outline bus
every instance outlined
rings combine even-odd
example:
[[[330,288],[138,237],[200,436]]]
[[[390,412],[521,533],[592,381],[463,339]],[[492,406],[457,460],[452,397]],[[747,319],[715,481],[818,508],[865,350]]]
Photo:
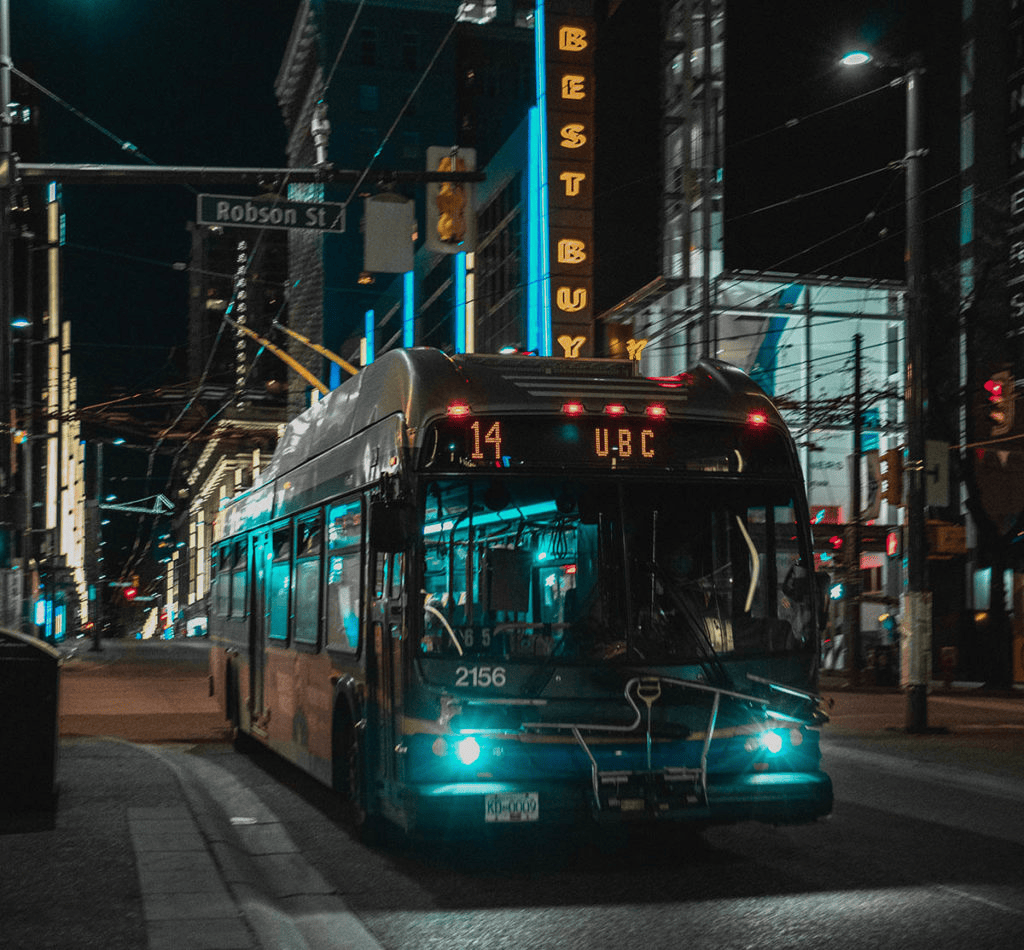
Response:
[[[769,397],[741,370],[710,358],[674,377],[644,378],[628,360],[446,354],[431,347],[389,351],[294,419],[253,487],[224,503],[213,553],[210,596],[211,682],[227,720],[348,798],[357,830],[452,835],[516,825],[678,822],[698,826],[754,820],[772,823],[810,822],[832,811],[832,785],[820,766],[819,728],[826,719],[816,689],[828,578],[814,571],[807,506],[795,443]]]

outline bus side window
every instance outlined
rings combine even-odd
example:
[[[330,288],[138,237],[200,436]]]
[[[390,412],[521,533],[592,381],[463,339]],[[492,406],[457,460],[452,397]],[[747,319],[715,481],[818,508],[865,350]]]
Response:
[[[285,641],[288,637],[291,569],[292,537],[292,526],[289,524],[275,529],[273,533],[273,552],[270,575],[270,622],[268,636],[273,640]]]
[[[248,539],[244,538],[234,543],[234,558],[231,566],[229,615],[234,618],[244,618],[248,612],[248,576],[247,572],[248,564]]]
[[[225,618],[229,615],[231,574],[229,573],[231,565],[231,544],[224,544],[214,551],[211,563],[211,589],[214,615],[220,618]]]
[[[298,522],[296,538],[297,546],[295,584],[295,630],[294,635],[295,641],[307,644],[317,644],[320,612],[322,532],[319,513],[314,517]]]
[[[327,646],[353,654],[358,650],[360,631],[360,602],[362,567],[362,526],[361,503],[358,499],[329,508],[327,519]]]

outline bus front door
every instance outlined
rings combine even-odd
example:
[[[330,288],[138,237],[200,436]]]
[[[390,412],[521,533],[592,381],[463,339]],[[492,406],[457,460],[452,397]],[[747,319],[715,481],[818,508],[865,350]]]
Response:
[[[373,619],[371,629],[374,665],[371,678],[375,711],[378,718],[375,727],[377,741],[373,743],[381,777],[386,784],[401,778],[396,767],[396,743],[401,732],[396,721],[403,715],[401,654],[403,643],[404,622],[403,601],[403,558],[401,554],[378,555],[378,581],[371,615]]]
[[[249,627],[249,654],[250,692],[249,711],[252,726],[258,729],[260,721],[264,714],[265,698],[264,682],[265,674],[267,631],[270,607],[268,586],[269,568],[272,552],[270,533],[265,531],[254,535],[252,558],[253,570],[252,603]]]

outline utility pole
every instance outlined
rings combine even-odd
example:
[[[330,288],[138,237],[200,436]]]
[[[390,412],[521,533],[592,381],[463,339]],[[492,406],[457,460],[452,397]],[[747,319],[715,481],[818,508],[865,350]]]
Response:
[[[13,248],[11,231],[12,177],[12,140],[11,129],[13,118],[8,110],[11,97],[11,71],[9,13],[9,0],[0,0],[0,427],[2,451],[7,457],[0,461],[0,571],[7,566],[4,562],[13,545],[13,515],[12,474],[8,463],[13,435],[10,431],[12,416],[12,337],[13,291],[10,278],[13,266]]]
[[[927,585],[927,553],[924,488],[926,371],[923,318],[924,247],[921,179],[924,150],[921,145],[920,90],[924,68],[914,63],[906,75],[906,153],[905,162],[907,251],[906,255],[907,311],[906,407],[908,436],[907,557],[907,586],[904,622],[906,639],[902,679],[907,691],[906,728],[908,732],[927,732],[927,692],[931,672],[932,605]]]
[[[862,334],[854,334],[854,364],[853,449],[851,470],[850,525],[849,535],[844,544],[848,549],[846,557],[847,573],[845,612],[847,651],[847,668],[850,684],[857,687],[860,683],[861,670],[860,646],[861,582],[860,562],[861,536],[861,465],[862,421],[861,356]]]

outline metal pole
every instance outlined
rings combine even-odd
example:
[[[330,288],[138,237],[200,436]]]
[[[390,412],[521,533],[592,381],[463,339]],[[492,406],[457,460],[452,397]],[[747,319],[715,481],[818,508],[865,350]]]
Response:
[[[9,433],[12,404],[12,327],[13,294],[12,285],[13,255],[10,208],[12,203],[12,142],[11,127],[12,117],[7,109],[11,99],[11,67],[9,33],[9,0],[0,0],[0,432]],[[13,541],[13,525],[9,479],[12,474],[5,460],[0,471],[0,534],[8,533]]]
[[[931,670],[931,595],[927,588],[927,557],[923,475],[925,451],[925,417],[926,369],[922,304],[924,263],[922,196],[922,163],[925,152],[921,145],[920,96],[923,67],[914,64],[906,75],[906,214],[907,248],[906,260],[907,304],[906,408],[908,437],[907,578],[904,624],[907,638],[903,676],[907,693],[906,728],[911,732],[927,731],[927,691]]]
[[[712,76],[712,29],[710,0],[703,0],[702,6],[704,55],[703,55],[701,117],[702,126],[701,145],[701,234],[702,256],[701,294],[702,316],[702,344],[704,356],[715,357],[717,348],[717,333],[714,327],[711,302],[711,226],[713,177],[714,173],[712,148],[714,143],[711,126],[712,122],[711,96],[713,87]]]
[[[847,569],[846,617],[847,665],[851,686],[859,686],[861,676],[861,642],[860,629],[861,615],[860,532],[861,510],[861,461],[862,427],[861,352],[862,334],[854,334],[854,404],[853,408],[854,438],[851,473],[851,509],[849,537],[843,542],[848,548],[846,559]]]

